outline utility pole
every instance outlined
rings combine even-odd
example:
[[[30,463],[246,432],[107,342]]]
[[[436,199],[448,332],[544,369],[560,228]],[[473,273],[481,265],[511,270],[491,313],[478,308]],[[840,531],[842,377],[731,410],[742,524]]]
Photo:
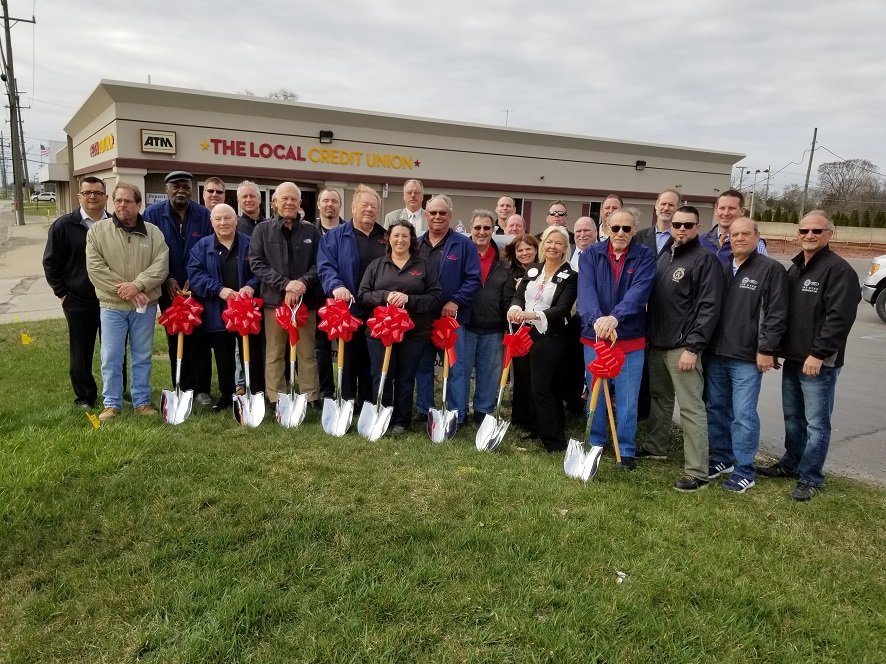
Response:
[[[25,146],[22,117],[21,115],[20,94],[16,83],[16,107],[19,115],[18,122],[20,140],[20,144],[22,152],[23,180],[29,194],[31,190],[27,159],[27,150]]]
[[[803,192],[800,204],[799,214],[799,218],[802,218],[804,214],[809,184],[811,169],[814,155],[817,136],[817,126],[814,131],[807,169]]]
[[[765,171],[767,175],[766,180],[766,186],[764,198],[768,200],[769,196],[769,186],[771,174],[771,163]]]
[[[7,193],[8,187],[6,164],[6,148],[4,135],[0,131],[0,176],[2,184],[2,191],[4,195]]]

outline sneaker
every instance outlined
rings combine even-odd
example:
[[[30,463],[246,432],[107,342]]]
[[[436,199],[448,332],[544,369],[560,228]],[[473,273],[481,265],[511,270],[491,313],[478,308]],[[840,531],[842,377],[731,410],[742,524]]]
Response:
[[[114,407],[105,407],[102,411],[98,416],[99,421],[107,421],[117,416],[121,413],[121,409]]]
[[[134,408],[135,413],[141,416],[153,416],[158,414],[158,410],[150,404],[143,404]]]
[[[618,468],[624,471],[630,472],[636,470],[636,462],[634,457],[626,456],[622,456],[621,461],[616,464]]]
[[[644,448],[641,447],[636,450],[635,454],[635,458],[641,459],[656,460],[667,460],[667,455],[651,452]]]
[[[797,476],[796,472],[790,470],[779,461],[778,461],[769,466],[756,465],[755,468],[756,472],[761,475],[772,478],[796,478]]]
[[[722,475],[727,474],[731,474],[734,470],[734,466],[723,463],[718,463],[718,464],[709,466],[708,473],[708,479],[712,480]]]
[[[820,488],[804,482],[800,481],[796,486],[789,494],[790,498],[795,501],[802,502],[807,502],[818,493],[820,492]]]
[[[733,477],[723,483],[722,488],[727,491],[735,493],[743,493],[755,486],[755,481],[744,478],[737,478]]]
[[[209,407],[213,405],[213,401],[210,395],[206,393],[198,393],[195,397],[196,402],[203,407]]]
[[[673,488],[682,492],[693,492],[706,487],[709,484],[708,480],[699,479],[688,475],[685,475],[676,481]]]

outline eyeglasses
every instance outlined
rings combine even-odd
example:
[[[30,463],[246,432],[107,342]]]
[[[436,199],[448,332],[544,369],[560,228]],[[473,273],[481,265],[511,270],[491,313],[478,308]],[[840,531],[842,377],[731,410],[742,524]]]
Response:
[[[213,189],[206,188],[203,190],[207,193],[214,194],[218,194],[222,195],[225,194],[225,190]]]
[[[805,229],[798,229],[798,235],[804,236],[810,233],[817,236],[822,234],[827,229],[815,228],[807,228]]]
[[[566,217],[568,212],[564,211],[548,211],[548,216],[562,217]]]
[[[426,210],[426,214],[430,216],[444,216],[450,213],[448,212],[450,211],[442,210],[439,211],[435,210]]]
[[[476,231],[491,231],[493,227],[489,226],[473,226],[473,230]]]
[[[682,229],[684,228],[688,230],[694,228],[698,222],[672,222],[671,225],[674,229]]]
[[[610,231],[614,234],[616,234],[623,231],[626,234],[630,233],[634,227],[629,225],[628,226],[622,225],[610,225]]]
[[[106,193],[102,191],[82,191],[78,194],[84,197],[101,197],[106,196]]]

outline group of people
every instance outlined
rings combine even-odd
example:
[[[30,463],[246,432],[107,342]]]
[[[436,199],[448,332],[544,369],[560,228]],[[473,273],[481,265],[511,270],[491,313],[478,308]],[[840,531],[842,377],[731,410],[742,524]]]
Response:
[[[584,413],[593,378],[586,366],[597,357],[592,343],[603,339],[625,356],[621,371],[613,380],[617,436],[623,470],[634,470],[637,459],[668,456],[675,400],[681,409],[685,474],[673,485],[680,491],[697,491],[719,476],[730,476],[722,488],[741,493],[754,486],[755,474],[798,479],[790,497],[808,501],[821,487],[837,378],[860,295],[852,268],[828,248],[834,225],[823,211],[809,212],[799,223],[800,251],[787,270],[768,256],[756,223],[744,216],[742,193],[729,189],[718,196],[713,230],[702,234],[699,212],[671,189],[658,195],[653,223],[641,230],[639,214],[613,193],[601,204],[600,223],[583,216],[569,230],[567,204],[557,199],[548,206],[545,231],[531,236],[511,197],[500,197],[494,211],[474,210],[466,236],[452,229],[453,203],[445,194],[425,198],[422,183],[412,179],[404,184],[404,207],[379,220],[381,197],[363,184],[353,192],[351,221],[341,218],[342,196],[333,188],[319,192],[317,222],[302,219],[300,188],[288,181],[277,186],[272,197],[274,216],[263,219],[259,187],[246,180],[236,189],[240,215],[225,201],[224,182],[210,177],[204,184],[202,206],[192,199],[193,176],[180,170],[165,177],[167,198],[140,213],[142,194],[133,184],[118,183],[112,193],[113,212],[109,217],[104,182],[91,176],[80,180],[80,208],[52,224],[43,260],[47,280],[62,303],[69,330],[71,380],[78,406],[93,407],[99,397],[91,369],[96,333],[101,333],[102,421],[122,413],[126,346],[130,355],[130,391],[134,412],[151,416],[150,359],[156,314],[184,290],[203,304],[203,321],[186,340],[180,384],[206,407],[228,408],[244,381],[238,336],[226,329],[222,316],[228,301],[241,293],[263,299],[263,324],[251,365],[251,384],[274,404],[285,388],[288,333],[276,323],[274,310],[282,304],[307,308],[308,320],[300,329],[296,375],[290,377],[315,409],[334,392],[331,343],[318,326],[317,312],[327,298],[342,301],[365,323],[379,304],[405,308],[415,325],[394,348],[382,401],[393,408],[390,433],[400,434],[433,409],[437,348],[430,342],[433,320],[449,317],[458,322],[447,400],[462,427],[471,413],[475,424],[494,411],[503,358],[502,335],[526,325],[533,343],[527,356],[513,358],[512,421],[552,453],[566,449],[566,415]],[[786,452],[774,466],[754,467],[760,432],[757,404],[763,372],[782,366]],[[342,398],[375,402],[385,348],[365,327],[345,344]],[[590,445],[603,445],[607,435],[606,409],[597,409],[590,427]],[[178,338],[168,334],[173,381]],[[211,399],[213,353],[218,381],[218,400]],[[648,415],[645,440],[637,441],[637,421]],[[514,236],[501,250],[493,238],[502,234]]]

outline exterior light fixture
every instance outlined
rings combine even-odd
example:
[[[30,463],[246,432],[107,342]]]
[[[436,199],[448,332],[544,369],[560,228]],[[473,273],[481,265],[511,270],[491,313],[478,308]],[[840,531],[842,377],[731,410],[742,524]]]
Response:
[[[319,133],[319,142],[322,144],[331,144],[333,141],[334,135],[333,131],[329,130],[321,130]]]
[[[638,171],[642,171],[646,168],[647,162],[643,160],[637,160],[635,163],[635,170]]]

